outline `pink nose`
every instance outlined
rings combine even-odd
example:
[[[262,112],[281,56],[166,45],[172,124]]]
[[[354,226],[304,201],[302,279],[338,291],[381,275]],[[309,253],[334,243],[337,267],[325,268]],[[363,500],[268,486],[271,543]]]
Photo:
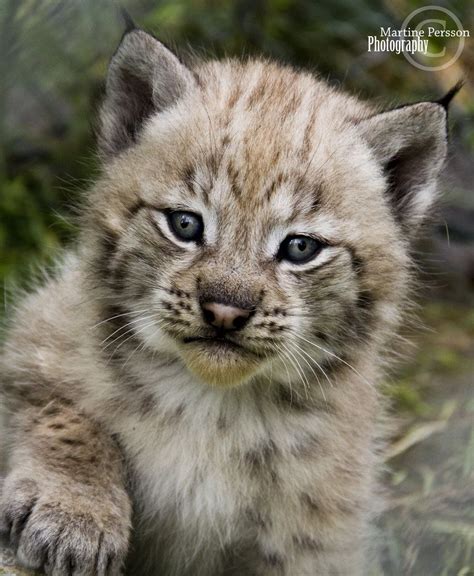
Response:
[[[203,315],[207,323],[217,328],[225,330],[239,330],[246,324],[251,314],[251,310],[242,309],[237,307],[216,302],[206,302],[202,304]]]

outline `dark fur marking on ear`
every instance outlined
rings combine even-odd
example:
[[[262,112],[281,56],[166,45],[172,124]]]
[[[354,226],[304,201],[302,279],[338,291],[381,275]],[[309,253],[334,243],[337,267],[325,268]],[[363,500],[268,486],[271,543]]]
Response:
[[[404,182],[403,177],[408,171],[407,166],[414,164],[414,159],[420,156],[419,151],[417,154],[417,148],[410,147],[408,146],[384,164],[384,171],[388,183],[386,192],[386,196],[391,206],[393,215],[395,220],[401,227],[405,228],[405,224],[404,219],[406,211],[411,199],[410,194],[406,192],[409,187],[407,182]]]
[[[402,224],[403,222],[401,211],[398,209],[400,203],[403,199],[403,195],[400,190],[397,193],[396,177],[398,165],[401,162],[399,157],[395,156],[386,163],[384,167],[384,172],[386,175],[388,184],[387,186],[386,195],[392,208],[392,213],[398,224]]]
[[[155,109],[153,101],[153,90],[151,84],[134,74],[129,69],[122,68],[117,73],[120,77],[125,98],[133,110],[133,114],[129,114],[125,121],[122,142],[118,143],[119,147],[118,152],[129,145],[129,138],[133,143],[137,141],[138,134],[146,119],[152,115]],[[126,135],[130,136],[127,139]]]

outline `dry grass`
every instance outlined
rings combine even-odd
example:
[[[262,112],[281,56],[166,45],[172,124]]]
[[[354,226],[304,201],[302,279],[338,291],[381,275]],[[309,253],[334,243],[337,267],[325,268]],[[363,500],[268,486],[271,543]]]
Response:
[[[388,391],[395,400],[401,420],[399,435],[394,438],[387,455],[388,508],[382,523],[381,564],[373,573],[378,576],[463,576],[474,575],[474,395],[473,391],[474,357],[474,310],[466,306],[436,303],[426,306],[424,317],[428,328],[418,344],[418,353],[397,381],[388,386]]]

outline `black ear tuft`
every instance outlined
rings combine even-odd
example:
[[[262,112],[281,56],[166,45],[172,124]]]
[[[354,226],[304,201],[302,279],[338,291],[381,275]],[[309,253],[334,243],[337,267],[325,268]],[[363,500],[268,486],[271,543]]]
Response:
[[[447,111],[451,102],[464,85],[464,80],[459,80],[454,87],[449,90],[445,95],[436,101],[436,103],[442,106]]]
[[[125,33],[128,33],[138,28],[135,23],[128,11],[122,6],[120,6],[120,12],[125,28]]]

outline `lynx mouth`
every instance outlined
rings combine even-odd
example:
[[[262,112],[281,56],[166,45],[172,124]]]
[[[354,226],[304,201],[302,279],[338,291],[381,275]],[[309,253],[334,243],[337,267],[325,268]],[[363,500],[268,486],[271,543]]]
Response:
[[[181,354],[188,368],[202,380],[214,386],[225,387],[237,385],[246,381],[261,368],[262,358],[259,354],[232,340],[225,336],[194,336],[181,339]]]
[[[246,351],[246,349],[241,345],[225,337],[221,337],[217,336],[213,337],[188,337],[183,339],[183,343],[186,344],[196,343],[217,348],[224,350]]]

